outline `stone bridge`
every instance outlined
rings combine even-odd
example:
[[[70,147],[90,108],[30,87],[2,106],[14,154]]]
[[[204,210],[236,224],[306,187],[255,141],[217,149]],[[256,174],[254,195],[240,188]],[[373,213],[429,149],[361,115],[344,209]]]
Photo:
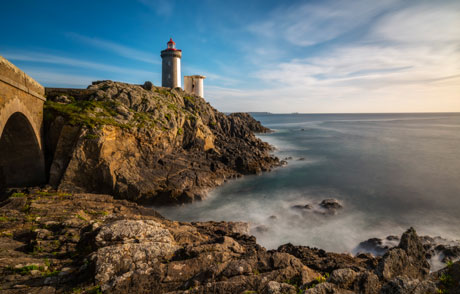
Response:
[[[0,188],[3,186],[11,187],[30,186],[40,184],[46,182],[43,146],[43,106],[46,99],[43,96],[45,92],[43,87],[34,80],[4,58],[0,56]]]

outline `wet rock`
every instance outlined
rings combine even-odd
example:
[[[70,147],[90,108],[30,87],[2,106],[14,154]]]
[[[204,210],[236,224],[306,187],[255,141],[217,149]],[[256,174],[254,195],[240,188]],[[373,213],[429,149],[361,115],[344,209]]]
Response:
[[[259,233],[260,234],[264,234],[268,232],[269,231],[269,227],[265,225],[259,225],[254,228],[255,232]]]
[[[298,205],[294,205],[291,207],[292,209],[303,210],[309,210],[313,208],[311,204],[300,205],[300,204]]]
[[[321,207],[328,210],[335,210],[339,209],[343,207],[341,203],[336,199],[332,199],[333,198],[329,199],[325,199],[321,201],[320,206]]]

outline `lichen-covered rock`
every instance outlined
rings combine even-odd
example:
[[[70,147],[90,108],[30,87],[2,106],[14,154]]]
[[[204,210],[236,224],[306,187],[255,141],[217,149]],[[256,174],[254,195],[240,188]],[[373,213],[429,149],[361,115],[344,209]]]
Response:
[[[45,106],[45,132],[48,152],[47,161],[50,168],[50,183],[63,191],[78,192],[106,193],[138,202],[154,204],[171,204],[184,203],[202,199],[208,190],[221,184],[228,178],[233,178],[245,174],[254,174],[269,170],[279,164],[279,160],[271,155],[271,146],[254,136],[254,131],[267,132],[265,128],[247,114],[226,115],[214,109],[203,98],[188,94],[178,89],[161,88],[148,84],[142,86],[109,81],[95,82],[86,89],[47,89],[48,100]],[[55,101],[64,94],[69,97],[69,102]]]
[[[349,268],[345,268],[343,269],[339,269],[335,270],[332,272],[328,281],[342,288],[346,289],[352,286],[356,280],[357,274],[355,271]]]
[[[390,281],[381,288],[380,294],[405,294],[409,293],[414,294],[432,294],[437,292],[437,288],[435,284],[431,281],[426,280],[424,281],[420,281],[417,279],[411,279],[405,276],[400,276]]]

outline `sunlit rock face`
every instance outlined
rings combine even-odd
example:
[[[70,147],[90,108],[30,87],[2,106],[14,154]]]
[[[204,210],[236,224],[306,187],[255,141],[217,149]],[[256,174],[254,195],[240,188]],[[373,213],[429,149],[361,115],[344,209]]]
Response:
[[[156,87],[147,83],[143,86],[107,81],[93,83],[87,90],[69,89],[46,89],[50,100],[45,107],[47,143],[49,148],[48,161],[50,168],[50,183],[62,190],[69,191],[108,193],[118,197],[144,203],[159,204],[185,203],[204,198],[208,190],[223,183],[225,179],[237,177],[243,174],[254,174],[269,170],[279,164],[279,160],[271,155],[271,146],[256,138],[253,132],[264,132],[269,131],[247,114],[226,115],[214,109],[203,99],[180,90]]]

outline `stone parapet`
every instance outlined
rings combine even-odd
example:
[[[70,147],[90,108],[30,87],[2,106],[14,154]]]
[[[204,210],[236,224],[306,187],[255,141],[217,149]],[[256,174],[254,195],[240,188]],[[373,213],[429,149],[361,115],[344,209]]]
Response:
[[[0,55],[0,81],[16,88],[44,101],[46,100],[44,96],[45,92],[44,87],[11,63]]]

